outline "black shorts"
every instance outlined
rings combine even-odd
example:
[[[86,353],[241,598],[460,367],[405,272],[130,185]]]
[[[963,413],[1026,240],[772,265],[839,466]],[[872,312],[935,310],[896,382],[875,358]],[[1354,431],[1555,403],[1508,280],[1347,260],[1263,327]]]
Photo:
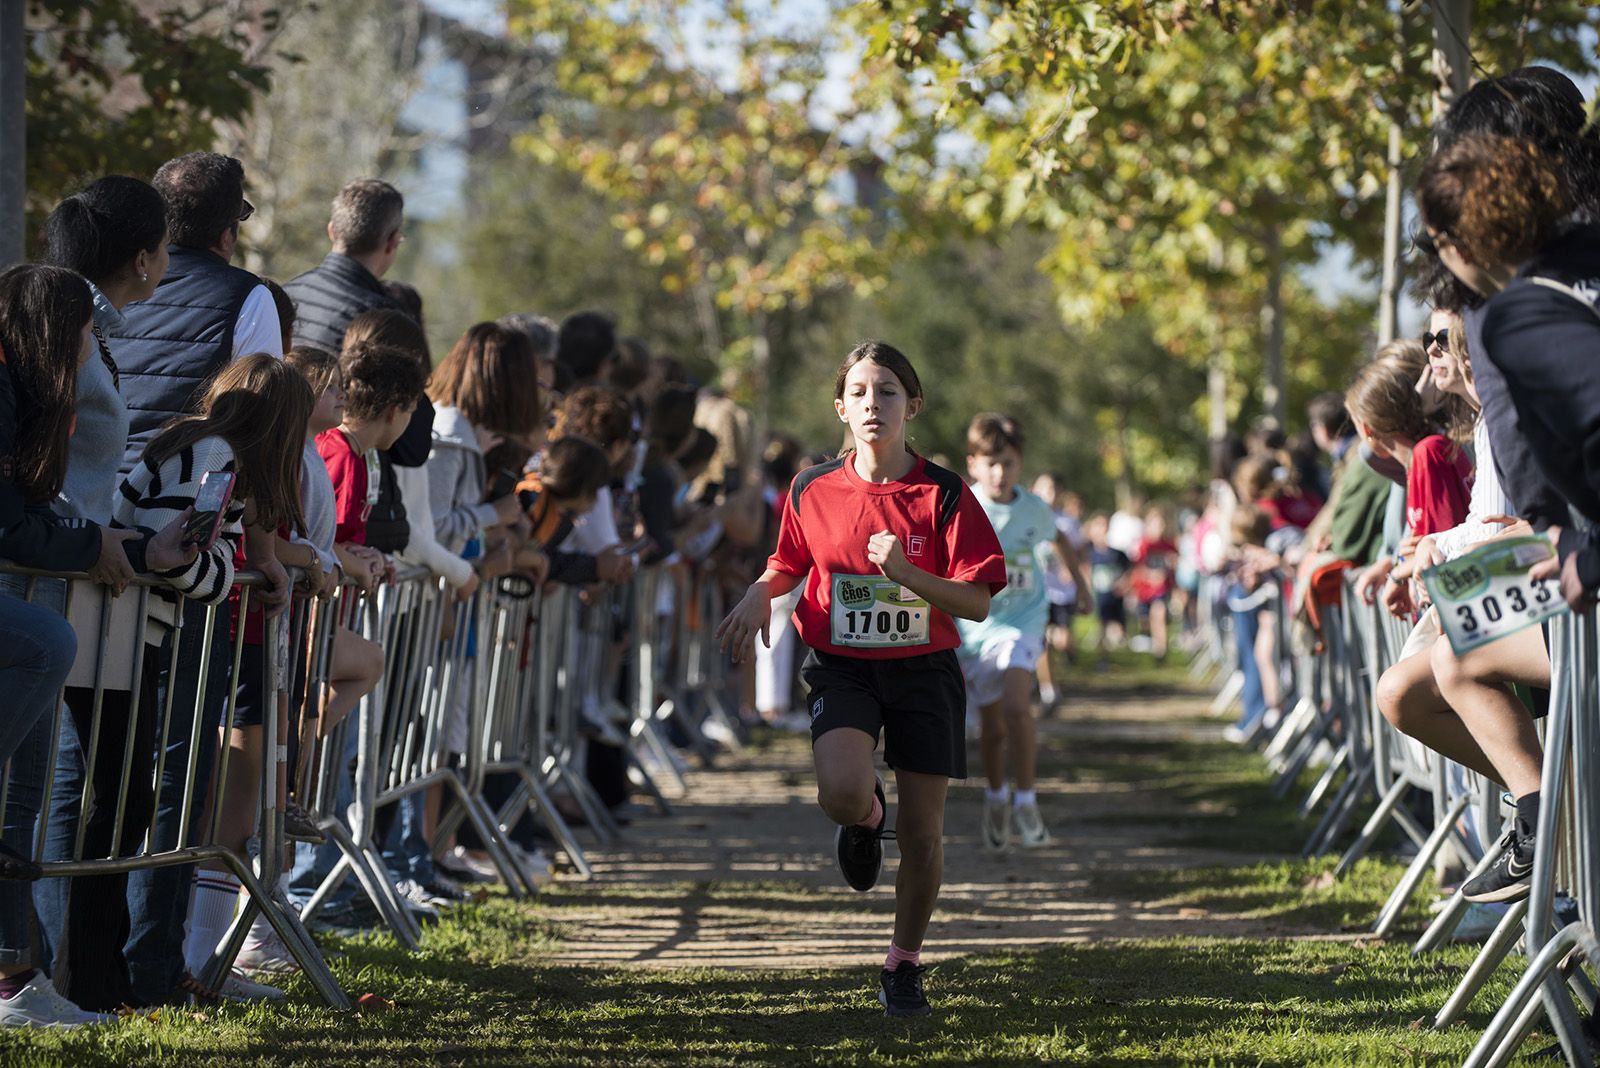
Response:
[[[1078,613],[1076,603],[1057,604],[1052,602],[1049,606],[1049,626],[1065,628],[1070,628],[1073,620]]]
[[[1096,604],[1098,618],[1104,624],[1114,623],[1125,624],[1126,620],[1126,610],[1125,601],[1119,594],[1097,594]]]
[[[863,659],[810,650],[800,673],[809,691],[813,743],[827,731],[849,726],[870,734],[876,742],[882,732],[886,764],[893,769],[963,779],[967,775],[965,734],[966,692],[964,677],[954,650],[896,659]]]

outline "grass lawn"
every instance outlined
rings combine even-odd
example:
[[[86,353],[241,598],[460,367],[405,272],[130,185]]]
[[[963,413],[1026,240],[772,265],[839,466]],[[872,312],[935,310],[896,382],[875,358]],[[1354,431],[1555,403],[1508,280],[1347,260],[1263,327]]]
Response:
[[[0,1065],[132,1066],[375,1065],[1032,1065],[1037,1064],[1458,1065],[1516,975],[1504,968],[1462,1026],[1437,1034],[1425,1025],[1474,956],[1466,946],[1412,961],[1407,937],[1385,945],[1360,937],[1401,869],[1392,859],[1371,859],[1338,884],[1326,876],[1333,861],[1259,860],[1260,853],[1294,854],[1306,830],[1281,803],[1271,802],[1260,763],[1220,742],[1093,734],[1092,727],[1070,723],[1071,773],[1081,781],[1135,782],[1170,799],[1174,814],[1161,831],[1173,841],[1252,853],[1240,862],[1152,874],[1112,867],[1093,877],[1097,888],[1153,908],[1194,910],[1195,938],[1067,944],[1039,951],[944,960],[929,976],[937,1016],[912,1023],[885,1021],[875,1003],[876,970],[858,967],[817,973],[562,967],[549,961],[557,939],[583,937],[566,916],[631,892],[601,885],[563,884],[530,904],[499,896],[458,910],[427,932],[422,954],[409,956],[383,935],[336,943],[335,974],[353,997],[372,992],[395,1002],[392,1012],[338,1013],[314,1006],[303,984],[289,1007],[166,1012],[67,1035],[0,1034]],[[1204,937],[1209,912],[1323,931],[1334,937],[1222,939]],[[773,907],[795,908],[797,886],[778,880],[664,885],[655,891],[770,898]],[[1181,669],[1140,667],[1135,686],[1172,695]],[[1413,935],[1424,917],[1419,904],[1402,929]],[[1525,1046],[1524,1063],[1549,1040],[1536,1037]],[[1095,686],[1093,674],[1073,672],[1074,685]],[[1106,689],[1131,685],[1120,672]]]

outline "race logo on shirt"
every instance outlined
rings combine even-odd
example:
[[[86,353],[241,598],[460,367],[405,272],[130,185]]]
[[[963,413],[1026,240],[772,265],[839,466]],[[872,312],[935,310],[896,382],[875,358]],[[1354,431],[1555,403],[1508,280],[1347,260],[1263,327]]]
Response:
[[[906,556],[920,556],[924,555],[926,548],[926,537],[917,535],[912,535],[907,537],[906,546]]]
[[[875,600],[874,588],[871,584],[863,582],[854,582],[846,580],[839,583],[838,598],[841,604],[848,608],[858,609],[870,606]]]

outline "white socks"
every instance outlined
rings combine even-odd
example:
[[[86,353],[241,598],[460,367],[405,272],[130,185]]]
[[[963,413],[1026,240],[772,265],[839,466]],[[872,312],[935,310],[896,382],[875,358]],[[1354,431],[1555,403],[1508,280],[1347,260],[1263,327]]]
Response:
[[[1014,806],[1020,808],[1036,804],[1036,791],[1031,789],[1026,791],[1018,789],[1015,793],[1013,799]]]
[[[184,952],[185,962],[190,973],[197,976],[201,973],[227,932],[238,904],[241,884],[231,873],[200,868],[195,874]]]
[[[1003,804],[1010,799],[1010,789],[1009,784],[1004,784],[997,790],[989,787],[985,787],[985,798],[987,802],[998,804]]]

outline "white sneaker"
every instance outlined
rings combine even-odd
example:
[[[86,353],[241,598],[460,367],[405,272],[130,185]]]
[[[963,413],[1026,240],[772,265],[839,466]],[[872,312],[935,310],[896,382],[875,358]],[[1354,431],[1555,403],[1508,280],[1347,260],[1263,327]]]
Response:
[[[273,986],[256,982],[246,977],[243,971],[236,965],[223,980],[217,992],[224,998],[231,1001],[248,1003],[286,1000],[287,994],[282,990]]]
[[[404,878],[395,883],[395,888],[403,903],[416,915],[429,919],[438,919],[441,900],[432,895],[414,879]]]
[[[1498,904],[1480,903],[1471,903],[1451,936],[1451,942],[1457,944],[1476,944],[1485,942],[1503,919],[1508,907],[1502,903]]]
[[[1016,828],[1019,843],[1025,849],[1036,849],[1049,845],[1052,840],[1043,820],[1036,803],[1013,806],[1012,821]]]
[[[993,801],[985,798],[981,824],[981,837],[984,848],[992,852],[1000,852],[1009,846],[1010,839],[1012,807],[1009,800]]]
[[[1230,724],[1222,733],[1223,740],[1233,744],[1240,745],[1247,743],[1252,736],[1251,732],[1245,730],[1236,724]]]
[[[546,885],[554,880],[554,865],[551,859],[540,849],[529,851],[514,842],[508,842],[507,847],[513,858],[538,886]]]
[[[8,999],[0,999],[0,1026],[57,1029],[68,1029],[90,1024],[108,1023],[116,1020],[115,1016],[84,1011],[56,991],[51,980],[40,971],[16,994]]]
[[[713,718],[706,720],[701,726],[701,731],[705,738],[726,748],[733,749],[738,745],[738,739],[734,732],[719,719]]]
[[[281,937],[269,927],[266,935],[258,937],[254,930],[248,935],[235,963],[235,969],[249,975],[285,976],[295,974],[301,970]]]
[[[467,881],[491,883],[499,881],[500,877],[498,870],[487,860],[474,856],[458,844],[441,857],[436,859],[436,866],[440,866],[458,881]]]

